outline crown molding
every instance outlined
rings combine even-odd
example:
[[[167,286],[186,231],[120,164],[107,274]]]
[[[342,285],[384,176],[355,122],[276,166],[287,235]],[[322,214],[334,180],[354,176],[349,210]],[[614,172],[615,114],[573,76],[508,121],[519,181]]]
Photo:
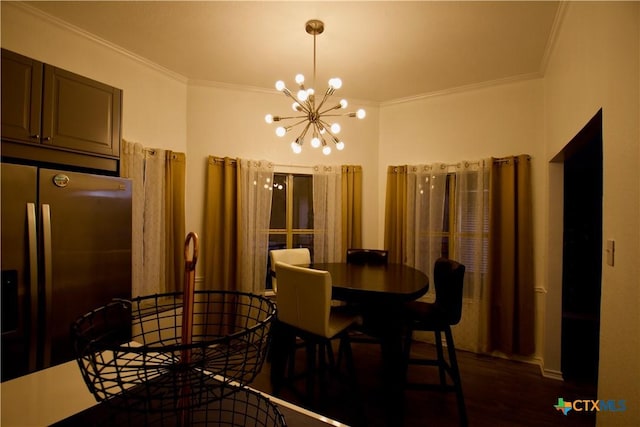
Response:
[[[569,2],[565,0],[561,0],[559,4],[549,36],[540,66],[540,73],[544,76],[546,73],[547,67],[559,36],[561,27],[565,17]]]
[[[105,47],[115,52],[158,72],[186,85],[189,80],[184,76],[160,65],[111,42],[97,36],[85,30],[49,14],[23,2],[2,2],[23,10],[25,12],[54,25],[62,29],[73,33],[85,39]]]
[[[538,79],[543,77],[542,73],[538,72],[534,72],[515,76],[467,85],[441,90],[393,100],[381,102],[379,106],[383,107],[412,102],[437,97],[461,93],[492,87],[529,80]]]

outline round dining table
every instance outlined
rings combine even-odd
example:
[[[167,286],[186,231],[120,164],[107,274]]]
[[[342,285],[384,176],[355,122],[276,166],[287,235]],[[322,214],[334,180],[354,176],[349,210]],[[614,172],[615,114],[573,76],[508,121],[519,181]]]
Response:
[[[331,274],[332,282],[332,299],[359,304],[396,304],[415,300],[425,294],[429,287],[429,280],[426,274],[415,268],[402,264],[373,265],[342,263],[313,263],[305,266],[313,269],[327,271]]]
[[[389,394],[387,398],[392,416],[397,416],[402,404],[402,393],[404,382],[405,368],[402,348],[404,328],[404,304],[417,299],[426,293],[429,287],[429,278],[424,272],[403,264],[370,265],[343,263],[314,263],[303,266],[313,269],[327,271],[331,274],[332,284],[332,299],[341,301],[361,312],[368,329],[380,342],[384,388]],[[272,360],[272,384],[276,391],[284,373],[284,361]],[[274,339],[271,344],[277,346],[278,339]],[[279,353],[276,349],[275,354]]]

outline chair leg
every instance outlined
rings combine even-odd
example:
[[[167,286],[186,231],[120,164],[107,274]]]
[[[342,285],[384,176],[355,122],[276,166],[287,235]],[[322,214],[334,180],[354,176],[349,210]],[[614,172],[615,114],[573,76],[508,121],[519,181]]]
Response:
[[[315,385],[315,377],[316,353],[316,349],[317,345],[314,343],[309,341],[306,346],[307,364],[306,387],[306,397],[310,404],[313,400]]]
[[[458,365],[453,337],[451,329],[448,327],[444,330],[447,343],[449,359],[451,370],[451,375],[454,382],[454,386],[457,399],[458,410],[460,419],[460,426],[467,426],[468,422],[461,383],[461,378]]]
[[[441,335],[442,331],[438,330],[434,331],[436,345],[437,357],[437,362],[439,371],[440,383],[442,387],[446,387],[446,380],[445,371],[446,363],[443,352],[442,339]]]
[[[403,363],[404,361],[404,382],[407,382],[408,371],[410,356],[411,347],[413,334],[413,330],[414,329],[410,328],[406,331],[404,347],[403,348],[404,358]]]

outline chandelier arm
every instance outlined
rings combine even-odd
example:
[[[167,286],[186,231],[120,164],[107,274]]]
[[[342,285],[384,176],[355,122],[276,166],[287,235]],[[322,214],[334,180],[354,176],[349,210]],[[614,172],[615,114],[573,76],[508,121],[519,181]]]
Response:
[[[304,102],[301,103],[298,99],[296,99],[290,91],[286,91],[286,92],[283,91],[284,94],[295,102],[298,103],[305,112],[308,113],[310,112],[307,107],[306,107]]]
[[[322,122],[324,126],[325,130],[325,131],[332,139],[335,144],[336,144],[340,141],[339,140],[329,129],[329,128],[325,122]]]
[[[288,126],[291,129],[295,127],[300,124],[301,124],[308,120],[307,119],[306,116],[298,116],[300,117],[304,117],[304,119],[297,122]],[[298,118],[297,116],[296,118]]]
[[[319,113],[319,114],[323,115],[327,115],[325,114],[330,111],[335,110],[342,108],[343,107],[339,104],[336,105],[336,106],[329,108],[320,112]],[[340,116],[345,114],[334,114],[330,116]]]
[[[324,94],[324,95],[321,102],[319,103],[317,107],[317,111],[319,111],[322,106],[323,106],[326,101],[330,96],[329,94],[329,90],[327,90]]]
[[[301,133],[298,138],[302,138],[302,139],[306,136],[306,132],[307,134],[309,128],[312,123],[313,122],[307,122],[306,126],[305,127]]]
[[[332,114],[327,114],[324,112],[320,113],[324,117],[355,117],[355,113],[350,113]],[[330,111],[329,109],[328,111]]]
[[[275,116],[274,118],[274,122],[279,121],[294,119],[305,119],[309,116],[305,115],[301,115],[299,116]]]

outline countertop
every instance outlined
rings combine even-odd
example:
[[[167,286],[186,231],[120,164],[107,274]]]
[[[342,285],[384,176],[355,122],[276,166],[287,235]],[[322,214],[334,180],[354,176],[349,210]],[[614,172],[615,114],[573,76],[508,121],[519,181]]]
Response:
[[[36,427],[47,426],[73,419],[76,415],[91,409],[97,405],[95,398],[89,391],[81,376],[80,369],[75,360],[2,383],[0,385],[1,403],[2,401],[0,424],[4,427]],[[339,422],[327,418],[290,403],[258,391],[279,407],[286,420],[289,427],[304,426],[321,426],[332,425],[338,427],[345,426]]]

